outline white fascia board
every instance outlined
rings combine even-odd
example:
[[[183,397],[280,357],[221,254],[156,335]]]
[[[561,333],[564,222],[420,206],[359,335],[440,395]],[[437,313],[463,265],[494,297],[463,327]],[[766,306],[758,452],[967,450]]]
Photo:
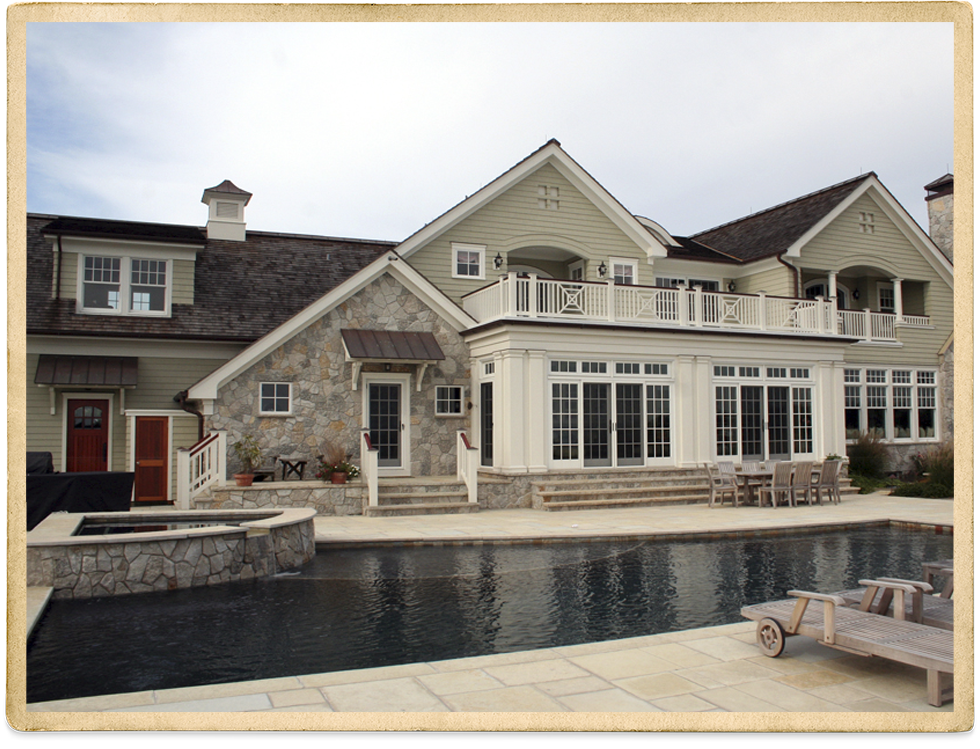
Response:
[[[679,242],[670,235],[663,226],[651,219],[641,216],[635,216],[636,220],[642,225],[654,231],[658,240],[666,246],[679,247],[683,246]]]
[[[413,293],[424,301],[458,330],[476,325],[476,321],[436,289],[421,275],[391,251],[386,251],[373,262],[275,329],[250,345],[234,358],[188,389],[188,398],[192,400],[212,400],[217,397],[217,390],[240,373],[247,369],[305,328],[387,272],[397,279]]]
[[[92,356],[131,356],[147,358],[188,359],[230,359],[244,349],[244,344],[218,341],[179,340],[171,339],[97,338],[82,336],[58,335],[28,335],[26,341],[26,354],[37,354]]]
[[[786,250],[785,256],[792,258],[800,258],[803,247],[853,204],[858,198],[867,193],[872,200],[883,209],[895,225],[936,271],[952,288],[953,282],[952,265],[932,241],[902,207],[875,177],[869,176],[864,182],[797,241]]]
[[[485,186],[465,200],[411,236],[394,249],[405,258],[500,195],[547,163],[553,166],[585,195],[633,241],[649,256],[666,256],[666,247],[660,243],[600,185],[579,166],[557,145],[550,143]]]

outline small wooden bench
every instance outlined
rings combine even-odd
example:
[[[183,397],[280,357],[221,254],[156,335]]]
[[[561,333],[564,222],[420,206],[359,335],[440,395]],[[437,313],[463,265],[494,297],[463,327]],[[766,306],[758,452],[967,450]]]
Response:
[[[791,599],[748,606],[741,609],[742,616],[758,622],[757,641],[763,653],[770,657],[777,657],[782,653],[786,636],[801,635],[813,638],[830,647],[860,656],[874,656],[925,669],[927,673],[927,701],[937,707],[952,698],[953,648],[953,632],[853,608],[840,596],[790,590]],[[808,606],[813,601],[819,605]]]

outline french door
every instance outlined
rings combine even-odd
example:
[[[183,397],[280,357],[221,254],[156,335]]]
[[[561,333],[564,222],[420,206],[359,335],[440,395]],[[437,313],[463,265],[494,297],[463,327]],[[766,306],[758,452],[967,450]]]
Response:
[[[614,457],[616,466],[644,465],[643,385],[638,383],[582,383],[583,464],[586,467],[612,466]],[[615,387],[615,400],[611,399]]]
[[[405,475],[410,468],[409,453],[409,437],[410,421],[408,409],[408,378],[390,379],[378,377],[367,380],[365,389],[366,397],[365,407],[366,423],[372,444],[378,450],[378,465],[380,473],[390,475]]]
[[[481,415],[481,448],[481,465],[486,466],[493,466],[493,382],[483,382],[480,387],[481,399],[480,411]]]
[[[789,460],[791,456],[791,406],[788,386],[741,385],[739,398],[740,420],[741,456],[743,460]]]

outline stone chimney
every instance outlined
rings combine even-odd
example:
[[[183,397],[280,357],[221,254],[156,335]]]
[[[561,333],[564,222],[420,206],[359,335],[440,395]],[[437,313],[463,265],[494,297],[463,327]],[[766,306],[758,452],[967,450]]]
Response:
[[[931,238],[948,259],[953,263],[953,183],[954,179],[952,174],[947,174],[939,179],[925,186],[929,217],[929,233]]]
[[[209,219],[206,227],[208,239],[215,239],[235,241],[244,241],[246,230],[244,210],[250,199],[252,194],[242,190],[228,180],[224,180],[220,185],[205,189],[202,200],[209,208]]]

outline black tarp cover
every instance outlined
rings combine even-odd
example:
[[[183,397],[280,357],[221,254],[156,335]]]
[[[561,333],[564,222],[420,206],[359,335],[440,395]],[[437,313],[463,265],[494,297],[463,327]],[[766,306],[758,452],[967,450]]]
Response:
[[[27,452],[27,474],[49,474],[54,473],[52,453],[48,452]]]
[[[129,511],[134,480],[134,472],[76,472],[74,473],[38,474],[27,476],[27,529],[31,530],[51,513],[61,511],[74,513],[83,512],[106,512]]]

